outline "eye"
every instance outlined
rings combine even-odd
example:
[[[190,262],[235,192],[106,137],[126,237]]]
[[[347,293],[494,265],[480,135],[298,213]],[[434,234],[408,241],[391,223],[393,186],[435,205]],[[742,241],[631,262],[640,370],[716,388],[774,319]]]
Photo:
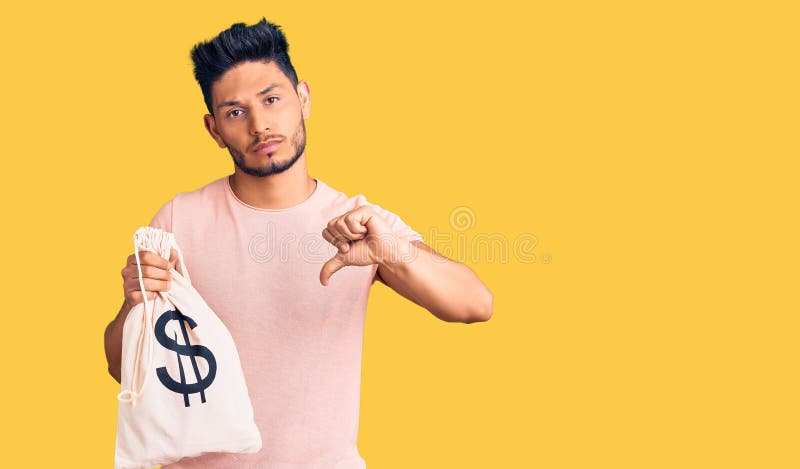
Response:
[[[278,97],[272,96],[270,97],[269,97],[265,100],[269,103],[272,104],[279,99]],[[269,101],[273,99],[276,100],[274,101]]]
[[[227,114],[228,117],[237,117],[241,115],[243,111],[240,109],[234,109],[230,111]]]

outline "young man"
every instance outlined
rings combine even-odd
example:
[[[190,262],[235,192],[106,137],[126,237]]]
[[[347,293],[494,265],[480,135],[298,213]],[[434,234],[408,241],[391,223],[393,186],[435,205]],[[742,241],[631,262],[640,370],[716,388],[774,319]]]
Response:
[[[198,43],[192,51],[195,77],[200,85],[209,113],[204,116],[205,127],[216,143],[232,155],[234,172],[192,192],[178,194],[158,211],[150,225],[174,233],[195,288],[227,326],[237,346],[263,444],[256,455],[213,453],[185,459],[164,468],[322,468],[353,469],[366,467],[357,449],[362,338],[367,297],[372,283],[377,279],[444,321],[469,323],[488,320],[492,313],[492,294],[469,267],[439,255],[424,244],[421,236],[394,214],[367,201],[364,196],[348,197],[307,173],[304,120],[310,117],[311,94],[308,82],[298,80],[289,58],[287,42],[279,27],[263,19],[253,26],[235,24],[210,41]],[[125,300],[119,314],[106,328],[105,345],[110,374],[119,382],[123,322],[133,305],[143,301],[133,254],[122,271]],[[140,257],[147,296],[169,289],[170,269],[175,263],[145,251]]]

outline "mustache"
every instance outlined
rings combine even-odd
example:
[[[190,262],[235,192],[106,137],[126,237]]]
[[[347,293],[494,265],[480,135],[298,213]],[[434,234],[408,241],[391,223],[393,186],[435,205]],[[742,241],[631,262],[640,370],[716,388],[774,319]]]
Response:
[[[261,143],[264,143],[270,140],[274,140],[276,139],[281,140],[285,140],[285,137],[281,135],[269,135],[261,138],[257,138],[251,145],[251,146],[255,146]]]

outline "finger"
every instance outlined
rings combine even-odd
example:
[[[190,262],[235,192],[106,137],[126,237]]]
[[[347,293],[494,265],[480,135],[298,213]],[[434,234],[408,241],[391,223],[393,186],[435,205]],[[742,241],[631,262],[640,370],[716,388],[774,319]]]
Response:
[[[341,217],[337,217],[329,221],[327,228],[328,231],[332,236],[334,240],[333,244],[338,246],[338,244],[348,241],[346,237],[341,231],[338,225],[338,221],[339,221]]]
[[[169,261],[157,254],[149,251],[139,251],[139,260],[141,265],[149,265],[165,269],[169,269]],[[132,254],[129,258],[129,264],[135,266],[137,265],[135,254]]]
[[[336,222],[336,226],[338,230],[348,241],[352,241],[360,239],[364,236],[360,233],[351,231],[350,227],[347,221],[347,217],[342,217]]]
[[[143,277],[142,282],[146,291],[168,291],[171,285],[170,281],[165,280],[145,279]],[[140,291],[139,278],[130,278],[125,281],[123,285],[125,292]]]
[[[153,292],[167,291],[170,289],[171,285],[170,281],[144,279],[143,282],[145,291],[155,291]],[[138,279],[133,280],[129,280],[123,283],[123,288],[126,294],[136,291],[141,291]]]
[[[169,268],[172,269],[177,265],[178,259],[178,254],[177,252],[173,247],[170,252],[169,264]]]
[[[172,276],[170,271],[168,270],[146,265],[142,265],[141,268],[143,278],[147,278],[161,280],[169,280]],[[127,266],[123,271],[123,276],[125,279],[134,278],[138,280],[138,270],[136,266]]]
[[[337,240],[327,227],[323,229],[322,234],[323,238],[328,242],[334,245],[335,247],[337,244]]]
[[[337,248],[340,252],[345,253],[349,249],[349,245],[346,240],[340,238],[333,234],[329,228],[325,228],[322,233],[324,239],[329,242]]]
[[[359,239],[359,235],[351,231],[348,226],[345,220],[346,216],[343,216],[332,219],[327,225],[328,229],[338,240],[346,242],[352,240]]]
[[[320,272],[320,281],[322,285],[326,286],[329,284],[329,280],[332,275],[346,265],[341,259],[339,255],[337,254],[326,262],[323,266]]]
[[[129,304],[134,307],[136,304],[143,303],[143,298],[141,292],[137,291],[133,291],[135,292],[130,292],[129,299]],[[156,293],[151,291],[147,291],[146,294],[148,300],[154,300]]]
[[[172,274],[170,270],[163,269],[156,267],[146,265],[142,265],[141,268],[142,274],[142,278],[148,278],[162,280],[168,280],[172,278]],[[138,281],[139,274],[139,270],[136,265],[128,265],[121,271],[123,280],[134,279]]]
[[[163,269],[168,270],[169,268],[169,261],[165,259],[158,254],[148,251],[140,252],[140,260],[143,265],[149,265]]]
[[[361,239],[367,233],[367,227],[361,223],[361,218],[358,214],[354,214],[349,216],[345,217],[345,222],[349,230],[353,233],[360,236]]]

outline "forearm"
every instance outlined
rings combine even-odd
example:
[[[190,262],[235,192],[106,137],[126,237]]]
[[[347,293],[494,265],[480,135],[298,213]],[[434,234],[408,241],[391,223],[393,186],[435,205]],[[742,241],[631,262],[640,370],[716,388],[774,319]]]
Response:
[[[121,382],[121,366],[122,344],[122,335],[124,323],[131,308],[125,301],[115,319],[109,323],[106,328],[104,340],[105,344],[105,351],[108,364],[108,369],[109,373],[117,382]]]
[[[492,294],[475,273],[465,264],[451,260],[438,254],[421,243],[417,244],[401,239],[396,246],[396,255],[386,256],[379,262],[379,274],[389,286],[428,310],[438,318],[450,322],[463,322],[468,323],[488,320],[492,314]]]

